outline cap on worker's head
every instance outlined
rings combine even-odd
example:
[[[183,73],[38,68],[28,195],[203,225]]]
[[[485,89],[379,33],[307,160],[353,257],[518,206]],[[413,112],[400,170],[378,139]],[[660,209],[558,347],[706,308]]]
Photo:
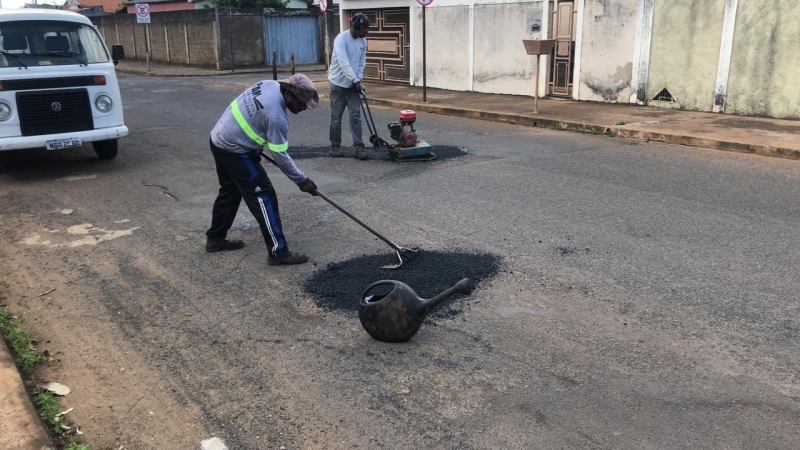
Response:
[[[308,109],[313,109],[318,106],[319,98],[314,84],[305,74],[298,73],[291,76],[290,78],[278,81],[280,85],[293,94],[306,105]]]

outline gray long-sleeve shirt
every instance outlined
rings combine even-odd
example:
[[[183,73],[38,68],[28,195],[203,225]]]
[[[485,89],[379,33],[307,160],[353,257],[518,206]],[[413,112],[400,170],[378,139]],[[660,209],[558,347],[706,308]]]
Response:
[[[255,84],[246,90],[229,105],[211,132],[211,141],[219,148],[236,153],[257,152],[264,148],[271,150],[270,155],[284,174],[295,183],[299,183],[307,178],[297,167],[288,153],[288,134],[289,128],[285,102],[278,83],[272,80],[265,80]]]
[[[365,38],[354,38],[349,30],[341,32],[335,39],[334,42],[329,75],[329,81],[334,85],[345,88],[350,88],[357,82],[361,81],[366,63],[366,53],[367,47]]]

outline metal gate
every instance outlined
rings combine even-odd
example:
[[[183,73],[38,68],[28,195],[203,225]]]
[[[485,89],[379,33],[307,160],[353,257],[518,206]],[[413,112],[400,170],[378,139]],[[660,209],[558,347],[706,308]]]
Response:
[[[384,9],[349,11],[346,16],[350,17],[357,12],[362,12],[369,18],[371,26],[367,39],[367,60],[364,75],[364,79],[408,83],[410,79],[410,69],[409,65],[410,57],[409,8],[400,9]]]
[[[575,42],[575,27],[577,19],[577,13],[573,0],[552,0],[550,3],[551,13],[550,39],[555,39],[556,43],[551,56],[550,76],[548,94],[558,96],[572,96],[573,73]]]
[[[290,63],[292,54],[294,55],[296,64],[311,64],[321,62],[320,51],[319,29],[317,17],[309,16],[265,16],[264,20],[266,59],[268,65],[272,64],[272,55],[273,51],[277,52],[277,64],[285,65]]]

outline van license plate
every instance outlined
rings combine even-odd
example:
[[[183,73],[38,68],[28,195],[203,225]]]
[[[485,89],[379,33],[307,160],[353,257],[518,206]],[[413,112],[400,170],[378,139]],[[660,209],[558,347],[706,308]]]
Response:
[[[56,150],[75,147],[80,147],[82,144],[80,138],[70,138],[66,139],[62,139],[46,141],[46,146],[47,150]]]

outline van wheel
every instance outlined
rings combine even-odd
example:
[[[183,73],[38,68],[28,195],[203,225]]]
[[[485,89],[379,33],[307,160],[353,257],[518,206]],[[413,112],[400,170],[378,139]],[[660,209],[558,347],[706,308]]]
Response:
[[[105,160],[112,159],[116,157],[118,152],[118,143],[116,139],[109,140],[97,141],[93,142],[92,144],[96,153],[99,158]]]

